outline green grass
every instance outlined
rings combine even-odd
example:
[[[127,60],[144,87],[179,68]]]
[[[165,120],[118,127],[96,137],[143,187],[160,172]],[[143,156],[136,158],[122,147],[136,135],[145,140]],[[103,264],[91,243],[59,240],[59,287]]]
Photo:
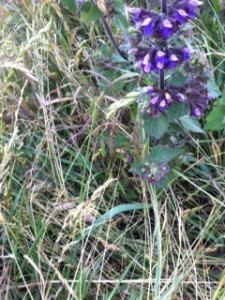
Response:
[[[0,50],[1,64],[0,69],[1,101],[0,192],[0,299],[74,299],[89,300],[93,299],[162,300],[189,300],[193,299],[222,300],[225,296],[224,280],[225,226],[224,132],[193,135],[189,153],[183,160],[182,168],[168,190],[157,191],[129,173],[131,155],[138,158],[142,152],[142,142],[136,127],[136,104],[132,103],[118,109],[107,119],[108,107],[134,90],[137,85],[137,77],[125,62],[117,63],[119,58],[111,47],[100,23],[95,22],[87,26],[76,16],[57,4],[58,1],[44,1],[35,5],[33,0],[0,4],[0,11],[5,17],[0,21],[1,33]],[[210,15],[210,20],[203,11],[196,25],[196,46],[204,49],[213,69],[218,87],[222,90],[224,86],[224,40],[223,17],[210,6],[206,8]],[[113,27],[117,39],[126,47],[127,42],[120,31]],[[205,176],[209,170],[213,177]]]

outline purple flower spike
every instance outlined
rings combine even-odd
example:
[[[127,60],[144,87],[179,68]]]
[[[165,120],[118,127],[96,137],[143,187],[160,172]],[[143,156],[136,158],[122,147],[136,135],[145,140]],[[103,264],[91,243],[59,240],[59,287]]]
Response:
[[[190,49],[186,47],[184,48],[168,48],[164,51],[154,48],[143,48],[139,47],[141,48],[135,48],[130,50],[129,53],[135,56],[136,63],[135,66],[141,68],[144,73],[148,73],[152,71],[159,71],[167,68],[172,69],[176,67],[186,61],[190,58]]]

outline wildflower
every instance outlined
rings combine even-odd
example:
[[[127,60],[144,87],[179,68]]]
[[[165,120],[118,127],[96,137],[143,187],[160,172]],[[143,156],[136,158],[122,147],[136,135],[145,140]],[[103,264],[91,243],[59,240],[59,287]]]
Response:
[[[203,2],[196,0],[175,0],[175,1],[172,5],[172,12],[173,10],[172,17],[180,24],[182,24],[186,22],[190,19],[193,19],[195,16],[197,7],[203,4]]]
[[[151,49],[138,47],[139,48],[134,48],[129,51],[129,54],[131,54],[135,56],[136,63],[135,66],[141,68],[144,73],[148,73],[152,71],[160,71],[160,70],[169,68],[170,69],[174,68],[186,61],[189,60],[190,56],[190,49],[186,47],[180,48],[168,48],[163,51],[159,49],[155,48],[149,48]]]
[[[204,84],[200,82],[198,78],[197,78],[190,80],[186,85],[186,93],[187,103],[189,104],[190,108],[190,115],[192,116],[199,117],[208,106],[212,98],[209,96],[208,91]]]
[[[154,184],[159,182],[164,179],[169,172],[170,170],[169,166],[167,164],[157,163],[145,163],[142,168],[142,173],[141,177],[148,182]]]
[[[169,19],[167,18],[162,18],[160,21],[155,33],[155,34],[157,38],[166,39],[170,38],[173,34],[174,33],[174,29],[173,25]]]
[[[152,11],[147,10],[139,8],[129,8],[128,10],[131,14],[133,16],[132,21],[136,28],[136,29],[140,31],[144,37],[152,36],[158,39],[167,39],[171,37],[175,33],[179,31],[181,26],[187,22],[195,17],[196,11],[197,9],[203,2],[196,0],[176,0],[171,6],[167,14],[158,14]]]
[[[153,34],[155,25],[155,22],[157,18],[157,14],[156,14],[153,12],[146,10],[138,8],[129,8],[128,11],[133,15],[133,19],[132,21],[136,28],[136,29],[141,31],[144,36],[149,36]]]
[[[176,67],[184,62],[189,60],[190,58],[190,52],[191,52],[189,48],[185,47],[181,48],[168,48],[167,51],[167,60],[166,67],[170,69],[172,69]]]
[[[163,69],[167,61],[166,53],[160,50],[158,50],[155,54],[154,60],[154,64],[158,70],[159,70]]]
[[[173,100],[173,96],[168,89],[164,90],[160,90],[155,88],[152,88],[147,91],[147,95],[151,96],[150,97],[149,102],[149,107],[147,110],[147,114],[154,116],[158,115],[158,114],[163,112],[167,109],[168,109],[171,104]]]
[[[189,17],[188,13],[183,9],[174,9],[171,16],[175,22],[177,22],[178,25],[182,25],[186,22],[188,21]]]

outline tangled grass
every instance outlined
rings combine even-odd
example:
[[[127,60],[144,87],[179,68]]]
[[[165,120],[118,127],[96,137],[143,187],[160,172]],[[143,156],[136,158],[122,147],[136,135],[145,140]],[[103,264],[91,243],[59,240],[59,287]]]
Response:
[[[137,73],[128,70],[123,62],[119,65],[113,60],[107,59],[114,50],[109,47],[107,38],[100,24],[95,22],[88,26],[56,1],[30,1],[20,0],[1,4],[0,79],[1,90],[0,203],[0,299],[114,299],[133,299],[188,300],[192,299],[221,300],[225,298],[224,280],[225,214],[224,143],[223,134],[208,132],[199,136],[188,134],[191,141],[190,154],[183,159],[182,167],[172,185],[166,190],[159,192],[153,187],[146,185],[129,172],[130,157],[140,151],[140,139],[136,130],[136,109],[135,104],[117,110],[110,119],[106,119],[107,107],[133,90],[137,83]],[[196,46],[204,49],[213,67],[218,86],[223,89],[224,67],[224,39],[222,25],[210,5],[211,21],[219,32],[216,37],[212,27],[207,28],[208,16],[203,12],[196,28],[199,34]],[[208,169],[213,176],[206,176]],[[120,33],[116,32],[116,37],[120,40]]]

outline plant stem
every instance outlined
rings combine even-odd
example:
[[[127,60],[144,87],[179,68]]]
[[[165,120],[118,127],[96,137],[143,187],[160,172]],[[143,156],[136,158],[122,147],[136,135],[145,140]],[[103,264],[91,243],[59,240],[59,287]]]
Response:
[[[162,13],[166,13],[167,11],[167,0],[161,0],[161,11]]]
[[[160,90],[164,90],[165,86],[164,70],[165,69],[162,69],[161,71],[160,69],[159,76],[159,86]]]
[[[159,86],[160,90],[164,90],[165,86],[165,78],[164,69],[162,69],[161,71],[160,69],[159,78]],[[162,13],[166,13],[167,11],[167,0],[161,0],[161,11]]]
[[[128,58],[125,52],[121,50],[116,42],[106,19],[107,16],[103,16],[102,19],[102,24],[104,28],[105,32],[107,35],[112,45],[119,55],[127,61],[128,61]],[[91,0],[91,2],[94,6],[96,3],[96,1],[95,0]]]

